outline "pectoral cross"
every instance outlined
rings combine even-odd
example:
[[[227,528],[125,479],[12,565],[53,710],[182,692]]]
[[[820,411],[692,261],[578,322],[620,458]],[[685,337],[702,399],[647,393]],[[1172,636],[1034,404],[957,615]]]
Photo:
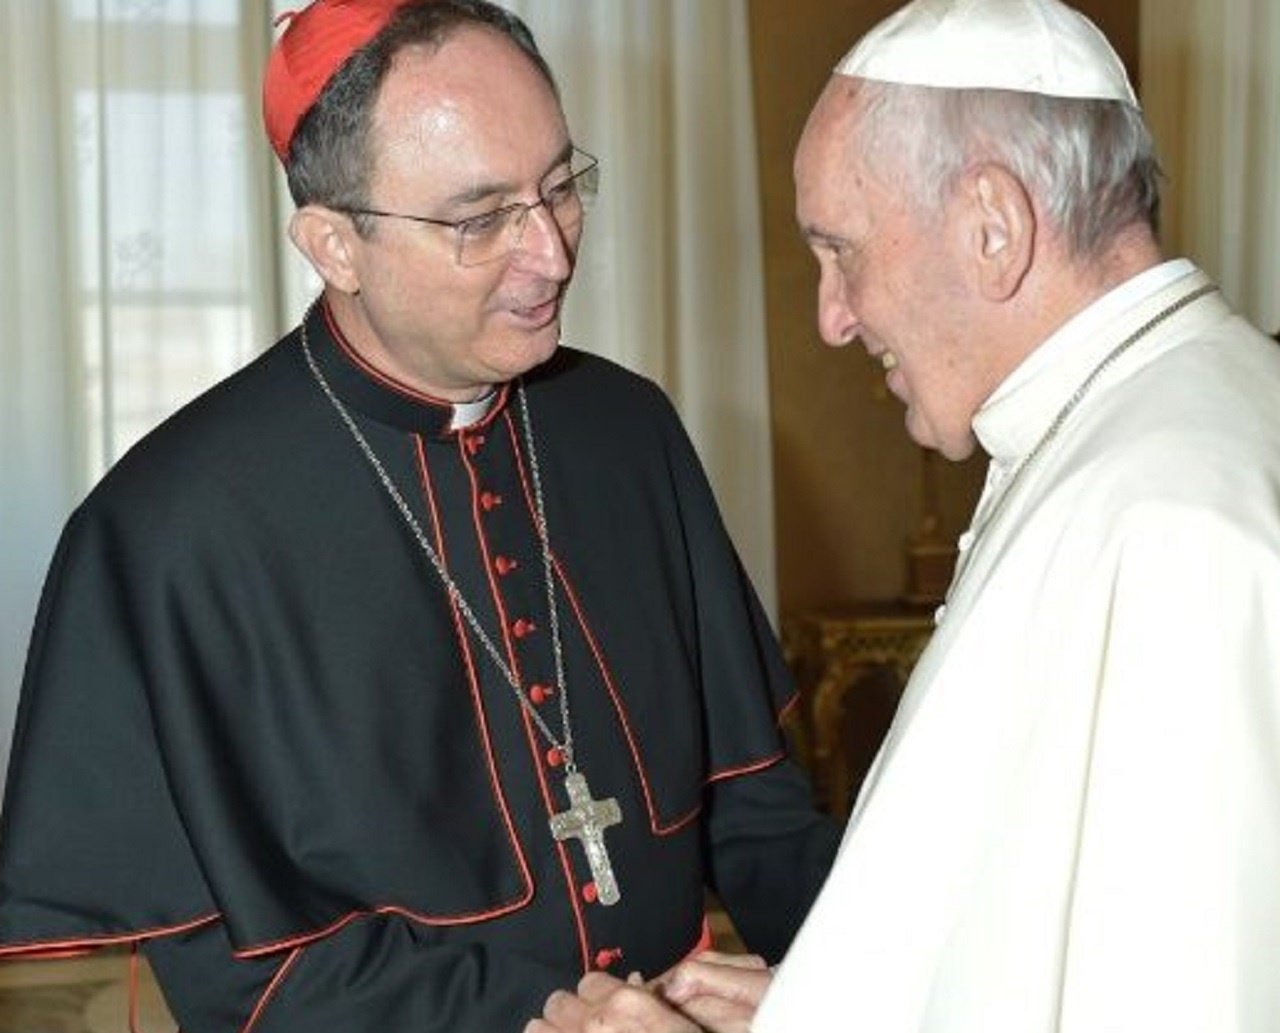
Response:
[[[579,772],[573,771],[565,776],[565,786],[570,802],[568,810],[551,815],[550,826],[553,837],[558,841],[574,838],[581,840],[597,891],[599,904],[610,906],[620,901],[620,892],[604,841],[604,829],[622,822],[621,810],[615,798],[593,800],[585,776]]]

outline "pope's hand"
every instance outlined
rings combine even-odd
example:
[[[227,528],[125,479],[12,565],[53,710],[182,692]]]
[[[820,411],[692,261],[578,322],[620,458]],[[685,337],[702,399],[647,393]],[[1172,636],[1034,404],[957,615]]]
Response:
[[[762,959],[754,956],[707,952],[681,963],[646,987],[636,975],[626,982],[601,973],[590,973],[580,981],[577,995],[558,990],[547,999],[542,1018],[530,1022],[523,1033],[745,1033],[772,976]]]
[[[579,982],[577,995],[557,990],[546,1001],[543,1017],[527,1024],[523,1033],[700,1033],[700,1027],[660,1000],[653,991],[636,979],[624,982],[602,973],[590,973]]]
[[[655,981],[658,991],[668,1003],[712,1033],[748,1033],[751,1021],[773,977],[762,958],[752,955],[738,955],[707,951],[681,963]]]

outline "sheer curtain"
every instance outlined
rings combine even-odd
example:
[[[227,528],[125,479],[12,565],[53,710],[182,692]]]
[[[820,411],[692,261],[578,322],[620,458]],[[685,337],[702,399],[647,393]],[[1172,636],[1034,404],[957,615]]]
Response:
[[[272,11],[300,5],[286,0],[0,0],[0,595],[0,741],[5,748],[40,583],[63,519],[92,483],[144,432],[192,396],[238,367],[295,321],[317,285],[280,233],[289,208],[259,126],[258,82],[270,41]],[[571,123],[581,144],[601,156],[605,177],[566,320],[566,339],[653,376],[671,392],[706,463],[732,530],[767,604],[774,596],[773,517],[758,205],[744,0],[525,0],[513,5],[531,23],[559,76]]]
[[[707,468],[732,535],[763,599],[772,611],[776,594],[773,492],[759,198],[746,3],[741,0],[519,0],[509,5],[528,21],[558,76],[571,128],[583,147],[602,157],[602,199],[592,214],[566,318],[566,341],[609,356],[658,380],[673,398]]]
[[[257,115],[244,88],[252,71],[245,40],[264,37],[265,11],[250,31],[235,0],[0,0],[0,461],[0,734],[5,744],[39,586],[61,522],[89,485],[143,433],[176,407],[242,363],[272,330],[260,297],[264,257],[251,250],[256,217],[248,149],[257,146]]]
[[[1259,327],[1271,333],[1280,327],[1280,140],[1280,4],[1274,0],[1142,0],[1142,100],[1159,145],[1167,175],[1163,235],[1168,253],[1190,255],[1218,280],[1231,301]]]
[[[71,398],[81,363],[65,343],[71,339],[76,295],[68,274],[72,249],[67,239],[67,214],[61,198],[65,147],[57,71],[52,62],[57,49],[54,19],[46,5],[4,0],[0,25],[0,669],[3,697],[0,709],[0,736],[7,744],[18,675],[39,584],[60,523],[79,490],[83,448],[82,414]]]

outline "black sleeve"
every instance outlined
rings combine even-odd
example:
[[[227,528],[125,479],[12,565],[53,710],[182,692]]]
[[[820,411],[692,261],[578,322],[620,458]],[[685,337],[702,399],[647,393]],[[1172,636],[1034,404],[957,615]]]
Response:
[[[148,941],[143,948],[176,1020],[187,1033],[237,1033],[252,1021],[253,1033],[517,1033],[531,1017],[538,1015],[549,992],[566,983],[564,975],[529,958],[476,945],[466,947],[436,943],[434,932],[395,915],[370,915],[305,946],[258,959],[236,960],[221,924],[208,926],[189,934]]]
[[[792,761],[786,759],[764,770],[712,783],[706,791],[706,818],[703,827],[709,884],[723,903],[748,949],[764,956],[771,964],[779,961],[793,939],[829,872],[842,835],[839,825],[814,809],[809,781]]]
[[[785,952],[825,880],[840,841],[840,826],[816,809],[808,778],[787,757],[779,721],[797,693],[772,629],[723,524],[711,487],[694,449],[669,402],[659,393],[682,528],[687,537],[690,579],[694,597],[693,619],[705,720],[705,749],[711,780],[704,792],[702,830],[708,884],[721,900],[748,948],[775,963]]]

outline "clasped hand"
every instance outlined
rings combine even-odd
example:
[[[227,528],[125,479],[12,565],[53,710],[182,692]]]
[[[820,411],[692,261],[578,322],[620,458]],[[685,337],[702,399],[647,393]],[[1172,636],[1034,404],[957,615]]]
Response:
[[[646,985],[637,974],[624,981],[603,973],[589,973],[580,981],[576,994],[557,990],[547,1000],[542,1017],[529,1022],[523,1033],[720,1033],[749,1033],[750,1023],[772,976],[764,961],[757,956],[708,951],[681,963]]]

